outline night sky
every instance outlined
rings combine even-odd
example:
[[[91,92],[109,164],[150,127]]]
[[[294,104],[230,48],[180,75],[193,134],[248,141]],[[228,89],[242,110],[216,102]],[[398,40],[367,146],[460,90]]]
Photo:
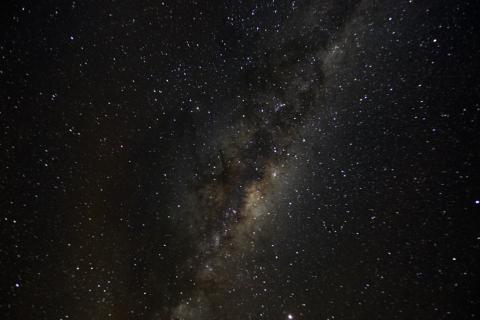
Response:
[[[108,1],[47,1],[2,3],[0,10],[0,150],[0,319],[25,319],[272,320],[313,319],[478,319],[480,315],[479,261],[480,253],[480,139],[479,30],[475,27],[480,13],[478,1],[408,0],[354,0],[182,1],[178,0]]]

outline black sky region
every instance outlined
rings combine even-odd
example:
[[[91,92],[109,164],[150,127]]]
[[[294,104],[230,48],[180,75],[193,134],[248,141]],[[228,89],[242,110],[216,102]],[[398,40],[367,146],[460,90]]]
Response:
[[[146,1],[6,1],[0,6],[0,150],[0,271],[0,319],[136,319],[171,320],[262,319],[479,319],[479,150],[479,41],[476,23],[480,12],[477,1],[390,0]]]

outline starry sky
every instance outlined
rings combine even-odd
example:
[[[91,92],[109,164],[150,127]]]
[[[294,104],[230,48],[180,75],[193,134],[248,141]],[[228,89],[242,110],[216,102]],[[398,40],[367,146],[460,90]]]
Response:
[[[12,1],[1,4],[0,73],[0,240],[0,313],[3,319],[146,319],[150,320],[347,319],[479,319],[480,188],[479,165],[480,87],[476,73],[480,68],[478,31],[475,27],[480,7],[476,1],[416,0],[304,0],[233,1],[150,0],[148,1]]]

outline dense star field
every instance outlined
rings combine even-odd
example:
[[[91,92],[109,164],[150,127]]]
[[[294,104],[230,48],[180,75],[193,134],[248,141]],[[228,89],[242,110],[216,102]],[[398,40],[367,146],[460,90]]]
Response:
[[[477,1],[383,0],[153,1],[12,1],[1,5],[0,74],[0,240],[0,319],[142,319],[155,320],[342,319],[478,319],[480,306],[479,276],[480,222],[479,160],[480,84],[479,31],[475,26],[480,13]]]

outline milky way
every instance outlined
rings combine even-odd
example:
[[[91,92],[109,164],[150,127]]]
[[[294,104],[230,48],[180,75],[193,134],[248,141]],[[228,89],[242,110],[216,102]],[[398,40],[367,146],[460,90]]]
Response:
[[[213,142],[218,153],[214,173],[203,178],[195,196],[195,201],[190,213],[196,220],[194,228],[202,230],[203,240],[197,248],[193,286],[173,312],[173,319],[212,319],[235,308],[230,300],[237,294],[231,290],[245,281],[252,281],[248,269],[242,268],[242,260],[250,259],[255,250],[257,234],[267,233],[267,238],[274,238],[276,233],[268,228],[284,210],[276,203],[280,192],[293,193],[288,188],[290,172],[289,158],[294,157],[294,144],[313,137],[309,131],[318,124],[319,118],[328,115],[327,96],[327,84],[333,80],[326,78],[335,74],[334,68],[340,68],[354,33],[364,27],[363,20],[373,8],[373,1],[352,3],[349,8],[339,6],[332,2],[321,2],[304,7],[291,22],[281,27],[268,43],[259,44],[257,49],[263,61],[245,71],[246,85],[231,116],[233,120],[228,132],[219,132],[220,140]],[[251,79],[264,79],[259,88],[252,89]]]
[[[197,219],[195,228],[201,229],[204,239],[197,248],[194,265],[194,278],[192,286],[174,309],[172,315],[174,319],[189,319],[238,318],[243,318],[244,301],[234,298],[250,294],[245,289],[245,283],[255,283],[255,273],[245,260],[254,258],[258,253],[255,247],[258,237],[274,242],[278,232],[284,232],[281,228],[271,228],[280,220],[285,219],[286,203],[280,203],[279,194],[293,196],[295,182],[292,176],[305,174],[301,169],[293,171],[289,159],[295,156],[297,145],[319,136],[314,133],[325,118],[331,120],[339,105],[335,98],[342,83],[339,79],[345,68],[354,59],[355,47],[365,46],[359,36],[369,27],[372,14],[381,11],[374,1],[357,1],[345,5],[332,2],[313,2],[295,13],[295,17],[283,26],[266,42],[257,44],[258,64],[246,68],[244,85],[229,116],[233,119],[227,130],[221,128],[218,134],[221,138],[210,143],[217,152],[213,174],[201,179],[199,190],[194,196],[199,200],[190,213]]]
[[[3,35],[0,41],[0,145],[2,149],[0,183],[0,265],[2,272],[0,310],[1,319],[134,319],[163,320],[478,319],[479,196],[478,82],[478,6],[475,1],[423,0],[338,0],[198,1],[194,0],[82,1],[50,1],[46,3],[11,1],[0,10]]]

